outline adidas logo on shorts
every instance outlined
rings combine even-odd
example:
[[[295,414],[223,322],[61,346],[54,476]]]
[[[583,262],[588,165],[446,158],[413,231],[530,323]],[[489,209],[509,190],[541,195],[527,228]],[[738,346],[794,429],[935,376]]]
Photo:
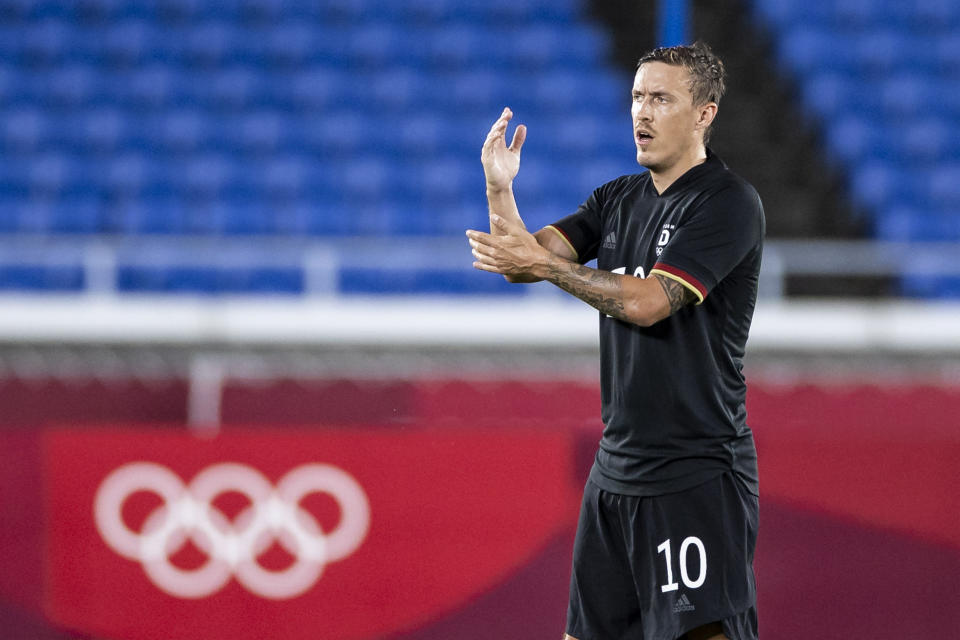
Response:
[[[681,594],[675,604],[673,609],[674,613],[678,613],[687,612],[695,610],[695,606],[691,603],[685,594]]]

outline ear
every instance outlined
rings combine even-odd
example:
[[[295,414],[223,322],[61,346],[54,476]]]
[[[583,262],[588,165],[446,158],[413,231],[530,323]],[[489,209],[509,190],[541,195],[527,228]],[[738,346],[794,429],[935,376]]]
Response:
[[[718,111],[718,105],[714,102],[708,102],[699,108],[698,119],[696,125],[696,130],[706,130],[715,118]]]

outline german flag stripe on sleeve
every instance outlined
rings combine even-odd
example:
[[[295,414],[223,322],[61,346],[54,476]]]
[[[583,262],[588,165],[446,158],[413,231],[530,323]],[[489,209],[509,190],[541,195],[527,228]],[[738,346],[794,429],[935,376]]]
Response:
[[[706,288],[695,278],[686,272],[682,270],[660,262],[657,262],[651,270],[650,275],[657,273],[676,281],[692,291],[698,298],[697,304],[702,303],[707,294]]]
[[[577,251],[572,244],[569,238],[563,230],[553,225],[547,225],[546,228],[550,229],[556,233],[563,241],[573,253],[575,261],[579,259],[579,255]]]

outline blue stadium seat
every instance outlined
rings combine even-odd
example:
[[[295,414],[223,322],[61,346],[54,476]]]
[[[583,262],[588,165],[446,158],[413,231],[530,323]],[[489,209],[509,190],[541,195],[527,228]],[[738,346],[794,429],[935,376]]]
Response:
[[[82,148],[92,154],[112,153],[118,150],[126,135],[126,128],[129,124],[122,113],[114,107],[99,107],[86,112],[81,118],[79,134],[79,142]]]
[[[290,67],[295,68],[310,61],[317,46],[320,35],[312,24],[301,21],[288,20],[279,24],[269,24],[248,36],[253,36],[254,42],[262,48],[263,60],[268,64],[274,67]]]
[[[132,4],[123,0],[78,0],[76,10],[80,14],[89,19],[95,19],[104,21],[108,21],[122,16],[124,11]],[[49,6],[56,5],[62,5],[65,3],[49,2],[42,2],[40,3]]]
[[[916,166],[928,167],[945,162],[957,156],[957,145],[960,141],[960,130],[952,126],[948,118],[918,114],[919,117],[913,118],[903,127],[887,127],[884,132],[888,136],[893,130],[902,139],[903,151],[908,160]]]
[[[960,240],[960,129],[960,92],[954,78],[960,71],[960,5],[952,0],[846,0],[841,3],[816,3],[803,0],[754,0],[756,15],[770,26],[779,45],[781,63],[799,77],[803,104],[820,120],[827,148],[845,165],[854,199],[871,212],[877,237],[899,240]],[[915,276],[905,290],[926,290]],[[909,59],[909,70],[904,65],[905,54]]]
[[[875,229],[876,235],[879,239],[894,241],[903,241],[907,239],[924,242],[932,242],[941,241],[945,238],[956,237],[960,230],[960,223],[955,215],[948,211],[942,212],[906,203],[902,203],[888,208],[878,217]]]
[[[270,161],[258,172],[260,178],[256,186],[271,201],[285,201],[299,199],[305,192],[311,179],[311,163],[304,157],[293,155],[276,157]]]
[[[929,106],[934,98],[933,83],[931,79],[918,73],[916,69],[893,74],[887,74],[878,84],[878,96],[883,108],[885,117],[891,121],[900,122],[908,121],[916,116],[922,116],[929,110]]]
[[[45,112],[32,106],[13,109],[0,113],[0,127],[5,148],[22,153],[29,153],[35,151],[44,146],[49,142],[51,135],[51,124]]]
[[[116,203],[110,212],[111,223],[121,234],[138,235],[152,235],[187,234],[188,209],[182,199],[170,194],[158,194],[148,198],[132,199]]]
[[[156,47],[155,39],[160,36],[148,21],[140,19],[129,19],[111,25],[104,30],[95,46],[99,46],[99,53],[108,64],[115,66],[134,66],[142,64],[147,61]]]
[[[394,168],[382,159],[374,155],[357,159],[344,169],[343,176],[342,190],[347,201],[362,203],[377,202],[387,198],[392,181],[397,177]]]
[[[605,42],[595,30],[578,26],[559,26],[553,23],[535,23],[529,26],[518,28],[506,34],[508,46],[498,45],[510,55],[509,61],[518,68],[541,69],[548,66],[602,66],[602,59],[605,52]]]
[[[100,198],[93,194],[87,194],[76,197],[60,199],[50,205],[47,217],[46,232],[53,234],[93,234],[105,232],[104,221],[104,206]]]
[[[300,268],[288,267],[257,267],[251,268],[237,269],[233,268],[224,270],[219,283],[219,291],[228,293],[249,294],[301,294],[304,289],[304,277],[303,272]]]
[[[194,78],[195,86],[193,90],[198,97],[201,104],[209,109],[230,110],[242,111],[253,105],[257,97],[264,89],[262,74],[255,68],[237,63],[233,63],[217,71]]]
[[[893,198],[898,187],[902,182],[898,176],[896,170],[884,163],[873,160],[863,164],[853,172],[851,184],[851,191],[858,200],[872,207],[881,207]]]
[[[142,194],[149,180],[158,178],[156,165],[151,166],[144,154],[137,152],[129,152],[116,156],[108,165],[99,168],[98,182],[111,198],[136,198]]]
[[[47,18],[25,27],[18,38],[20,46],[19,54],[23,63],[30,67],[44,66],[48,68],[63,62],[67,57],[72,33],[69,23],[63,20],[55,18]]]
[[[54,106],[61,109],[74,109],[85,106],[90,103],[99,92],[99,77],[95,69],[89,65],[75,64],[69,64],[51,71],[44,97]]]
[[[606,37],[581,16],[581,2],[570,0],[234,0],[220,4],[196,0],[76,0],[1,0],[0,5],[0,141],[10,153],[0,159],[0,230],[6,233],[223,235],[302,234],[337,237],[351,234],[460,235],[465,226],[485,223],[479,150],[490,124],[506,104],[532,129],[525,165],[527,201],[570,209],[587,195],[586,182],[605,176],[616,155],[632,161],[625,100],[630,82],[605,68]],[[124,290],[177,291],[297,291],[302,285],[295,273],[266,271],[226,273],[192,270],[169,274],[161,266],[123,272]],[[427,280],[412,278],[410,287],[429,287]],[[592,163],[589,171],[577,171],[577,161]],[[551,154],[569,156],[569,162],[555,162]]]
[[[231,236],[256,236],[269,234],[274,231],[271,208],[261,200],[250,201],[237,198],[225,199],[219,198],[195,203],[189,211],[188,222],[197,233],[213,233]]]
[[[836,157],[851,165],[865,161],[879,154],[884,147],[885,142],[883,139],[884,129],[860,118],[850,115],[844,115],[834,122],[829,124],[828,129],[829,134],[824,141],[832,154]]]
[[[277,234],[288,236],[308,236],[311,232],[311,220],[317,215],[317,207],[305,198],[296,198],[294,199],[271,203],[270,216],[273,230]],[[331,231],[328,235],[334,235]]]
[[[960,70],[960,34],[955,30],[937,39],[934,49],[936,56],[936,62],[944,70],[950,73],[955,73]]]
[[[903,52],[911,50],[911,46],[914,42],[909,33],[904,30],[893,26],[866,31],[852,38],[853,55],[858,65],[858,71],[877,76],[884,76],[901,70]]]
[[[939,28],[953,33],[960,24],[960,13],[954,0],[914,0],[912,14],[914,26],[918,26],[922,29],[927,30]]]
[[[874,234],[877,239],[882,240],[898,242],[921,235],[923,227],[923,210],[907,205],[901,205],[888,208],[874,218]]]
[[[755,10],[765,19],[780,28],[795,24],[814,25],[828,23],[834,18],[834,10],[835,4],[831,2],[798,2],[794,0],[753,0]]]
[[[84,286],[84,277],[82,265],[66,265],[0,264],[0,290],[21,290],[51,292],[77,292],[82,290]]]
[[[482,272],[477,271],[425,269],[421,270],[401,270],[385,267],[357,267],[342,270],[338,289],[347,294],[408,294],[412,293],[427,294],[475,294],[479,293],[503,295],[518,295],[523,293],[522,288],[512,285],[501,278],[484,277]]]
[[[838,35],[831,30],[818,26],[808,25],[792,29],[777,41],[778,55],[781,60],[789,61],[792,67],[802,74],[810,73],[816,70],[822,71],[829,70],[846,70],[849,62],[842,57],[834,55]]]
[[[237,144],[242,151],[263,154],[273,154],[281,149],[286,139],[295,134],[288,128],[286,120],[282,113],[274,110],[259,110],[242,115],[238,122],[238,129],[235,133]]]
[[[930,171],[930,181],[929,186],[930,202],[938,208],[947,210],[960,211],[960,157],[954,162],[937,166]]]
[[[181,164],[181,170],[173,178],[175,188],[182,193],[186,194],[191,198],[206,199],[219,197],[223,192],[231,178],[232,161],[225,156],[217,154],[201,154],[190,158]]]
[[[239,59],[245,43],[242,32],[237,26],[226,21],[212,20],[198,25],[192,25],[181,33],[178,39],[175,33],[172,48],[173,58],[183,64],[204,67],[214,67]]]
[[[163,107],[171,104],[177,93],[176,89],[177,73],[172,67],[160,62],[152,62],[140,68],[126,72],[113,78],[112,90],[121,105],[137,110]]]
[[[430,208],[447,206],[459,204],[462,194],[471,190],[477,191],[483,188],[484,184],[481,170],[472,162],[464,162],[457,156],[438,157],[420,166],[421,175],[418,180],[423,192],[423,202]]]
[[[366,133],[377,131],[382,133],[382,129],[369,125],[367,120],[354,110],[344,110],[325,113],[323,118],[319,118],[315,125],[306,129],[304,133],[313,147],[320,153],[326,156],[340,158],[353,155],[368,146],[370,141]]]

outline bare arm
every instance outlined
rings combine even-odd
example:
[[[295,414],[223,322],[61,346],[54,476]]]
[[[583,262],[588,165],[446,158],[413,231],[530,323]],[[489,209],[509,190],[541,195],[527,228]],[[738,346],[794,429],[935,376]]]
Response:
[[[552,258],[547,261],[548,274],[545,279],[609,316],[641,326],[650,326],[669,316],[697,298],[687,288],[675,281],[658,274],[646,279],[595,269],[557,258]]]
[[[498,119],[493,125],[484,143],[481,153],[481,158],[486,180],[486,194],[490,218],[490,234],[496,236],[506,235],[492,220],[493,216],[497,215],[522,229],[526,229],[516,203],[511,183],[518,173],[521,150],[526,137],[526,127],[520,124],[516,129],[510,146],[506,146],[506,129],[513,115],[509,108],[505,108]],[[571,260],[576,258],[575,253],[559,236],[555,230],[545,228],[533,234],[538,243],[553,254]],[[522,275],[503,275],[508,281],[516,283],[527,283],[542,280],[530,274]]]
[[[513,115],[509,108],[505,108],[490,130],[482,148],[481,157],[485,175],[491,233],[468,231],[476,268],[501,274],[510,282],[525,283],[547,280],[564,290],[610,316],[643,326],[652,325],[695,299],[694,295],[679,283],[657,274],[648,280],[611,273],[578,265],[576,253],[554,228],[546,227],[533,234],[528,233],[519,212],[512,189],[512,183],[519,171],[520,153],[526,137],[526,126],[517,126],[510,146],[506,146],[506,129]]]
[[[516,129],[510,146],[506,147],[506,129],[513,115],[509,108],[505,108],[491,128],[481,150],[481,160],[486,180],[486,191],[489,213],[496,214],[526,229],[517,207],[512,188],[512,183],[519,171],[520,155],[526,136],[526,127],[520,124]],[[494,235],[501,235],[492,223],[489,232]]]
[[[677,282],[658,274],[646,279],[612,273],[580,265],[567,257],[559,256],[541,245],[540,240],[517,226],[497,216],[492,216],[490,221],[502,231],[499,236],[476,231],[467,232],[476,259],[475,268],[505,275],[512,281],[527,281],[545,279],[604,313],[621,320],[642,326],[649,326],[665,318],[696,299],[693,293]],[[548,228],[537,233],[545,237],[556,232]],[[569,251],[568,247],[558,237],[558,241]]]

